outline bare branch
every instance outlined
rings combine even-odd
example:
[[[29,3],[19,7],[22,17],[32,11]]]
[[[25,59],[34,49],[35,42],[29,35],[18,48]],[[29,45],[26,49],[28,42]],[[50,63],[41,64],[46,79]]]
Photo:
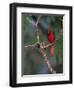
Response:
[[[38,16],[36,24],[36,28],[37,27],[41,16],[42,15]]]
[[[39,16],[36,23],[36,27],[37,37],[37,42],[39,43],[40,42],[39,33],[38,24],[41,16]]]
[[[48,68],[51,73],[55,74],[56,72],[52,67],[48,59],[44,49],[42,48],[40,48],[40,51],[42,55],[44,58],[45,63],[47,64]]]
[[[37,41],[39,44],[40,40],[39,35],[39,30],[37,28],[36,32],[37,30]]]
[[[23,46],[26,48],[30,47],[34,47],[38,44],[36,42],[35,44]]]
[[[50,43],[46,45],[45,44],[44,48],[48,48],[48,47],[53,45],[55,43]]]

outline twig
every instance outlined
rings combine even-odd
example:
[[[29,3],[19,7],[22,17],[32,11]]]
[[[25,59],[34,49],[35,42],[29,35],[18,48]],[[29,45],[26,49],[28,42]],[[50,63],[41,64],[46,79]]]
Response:
[[[37,27],[40,19],[41,15],[40,15],[37,20],[36,23],[36,27]]]
[[[37,31],[37,42],[40,43],[39,32],[38,28]]]
[[[41,48],[40,46],[40,51],[42,55],[44,58],[45,63],[47,64],[48,68],[52,74],[55,74],[56,72],[52,67],[49,61],[45,52],[44,48]]]
[[[53,45],[55,43],[50,43],[48,44],[43,46],[43,48],[48,48],[48,47]]]
[[[35,44],[23,46],[26,48],[29,47],[34,47],[38,44],[36,42]]]
[[[40,42],[39,33],[38,24],[41,16],[39,16],[36,23],[36,26],[37,30],[36,28],[37,36],[37,42],[39,43]]]

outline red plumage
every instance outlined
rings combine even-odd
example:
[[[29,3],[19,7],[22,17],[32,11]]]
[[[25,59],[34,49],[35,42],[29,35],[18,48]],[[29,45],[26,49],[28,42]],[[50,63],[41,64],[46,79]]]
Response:
[[[55,39],[54,35],[52,31],[48,32],[48,39],[49,43],[53,43]],[[54,45],[51,45],[50,48],[50,55],[53,56],[54,56]]]
[[[54,56],[54,45],[50,46],[50,55],[53,56]]]
[[[48,35],[48,41],[51,43],[53,43],[55,38],[53,32],[49,32]]]

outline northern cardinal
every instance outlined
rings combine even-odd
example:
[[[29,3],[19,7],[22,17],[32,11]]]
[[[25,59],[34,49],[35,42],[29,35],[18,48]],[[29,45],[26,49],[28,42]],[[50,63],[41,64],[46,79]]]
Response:
[[[54,56],[54,44],[51,43],[53,43],[55,39],[55,37],[53,33],[52,28],[49,27],[48,30],[48,37],[47,35],[49,43],[51,44],[53,45],[50,45],[50,55],[53,56]]]

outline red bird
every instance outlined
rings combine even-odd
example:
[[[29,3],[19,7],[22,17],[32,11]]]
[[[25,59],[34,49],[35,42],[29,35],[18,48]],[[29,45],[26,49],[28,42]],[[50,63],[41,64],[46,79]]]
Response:
[[[48,37],[47,35],[49,43],[53,44],[50,46],[50,55],[53,56],[54,56],[54,44],[51,43],[54,43],[55,37],[52,31],[52,28],[49,27],[48,30]]]
[[[51,43],[53,43],[55,39],[53,32],[49,31],[51,32],[48,32],[48,41]]]

